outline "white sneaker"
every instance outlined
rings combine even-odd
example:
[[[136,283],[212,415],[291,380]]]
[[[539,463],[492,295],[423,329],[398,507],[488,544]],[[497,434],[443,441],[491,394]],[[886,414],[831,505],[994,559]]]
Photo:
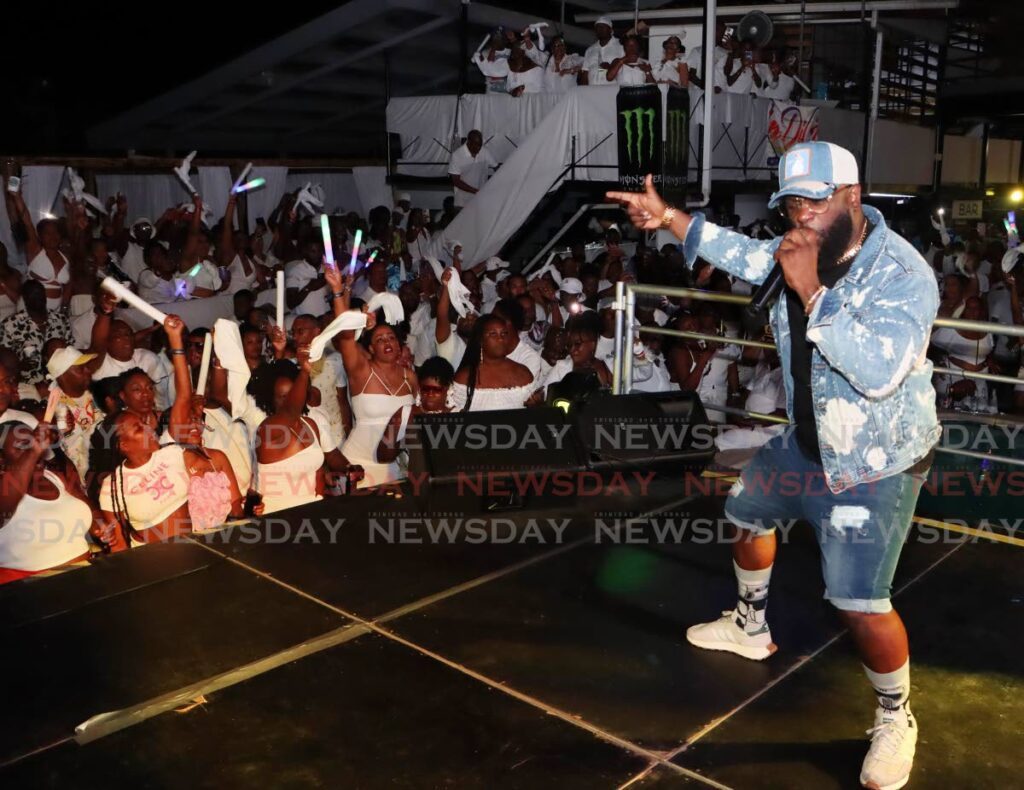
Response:
[[[688,642],[702,649],[728,651],[749,659],[762,660],[776,652],[777,647],[773,642],[766,622],[755,633],[749,633],[737,623],[743,619],[735,610],[723,611],[723,616],[716,621],[692,626],[687,630],[686,637]]]
[[[866,732],[872,737],[871,745],[863,763],[860,780],[862,786],[871,790],[897,790],[905,786],[909,780],[918,736],[917,722],[906,704],[893,711],[877,707],[875,717],[875,726]]]

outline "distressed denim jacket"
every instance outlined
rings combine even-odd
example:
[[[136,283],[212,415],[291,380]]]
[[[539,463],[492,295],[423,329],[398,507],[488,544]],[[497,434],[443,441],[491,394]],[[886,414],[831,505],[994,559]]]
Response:
[[[862,209],[874,227],[845,276],[818,298],[808,319],[807,338],[812,344],[811,390],[824,475],[830,489],[837,493],[856,485],[899,473],[925,457],[941,436],[932,384],[932,364],[925,356],[939,301],[935,275],[911,244],[888,229],[880,212],[867,205]],[[774,267],[774,252],[782,240],[758,241],[706,222],[703,214],[694,215],[683,244],[687,265],[692,267],[697,256],[754,285],[760,284]],[[785,291],[771,310],[770,321],[779,352],[787,396],[787,414],[793,422],[793,388],[788,314]]]

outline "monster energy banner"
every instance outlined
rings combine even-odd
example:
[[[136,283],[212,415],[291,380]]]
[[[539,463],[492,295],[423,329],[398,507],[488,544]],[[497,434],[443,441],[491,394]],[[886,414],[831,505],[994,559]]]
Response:
[[[619,188],[628,191],[643,191],[645,175],[652,172],[656,185],[661,183],[662,142],[661,93],[656,85],[620,86],[617,97],[618,176]]]
[[[663,195],[671,202],[679,203],[685,200],[689,154],[689,141],[688,136],[690,117],[690,97],[687,89],[670,86],[667,92],[664,142]]]

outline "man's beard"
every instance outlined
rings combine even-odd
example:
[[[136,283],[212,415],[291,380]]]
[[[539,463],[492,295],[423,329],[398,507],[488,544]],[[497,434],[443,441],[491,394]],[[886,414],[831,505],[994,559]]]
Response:
[[[849,214],[840,214],[823,235],[818,260],[818,270],[823,271],[833,267],[849,248],[853,241],[853,223]]]

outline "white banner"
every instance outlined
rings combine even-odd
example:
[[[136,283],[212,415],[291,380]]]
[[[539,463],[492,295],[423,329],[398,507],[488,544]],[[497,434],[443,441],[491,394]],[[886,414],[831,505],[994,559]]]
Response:
[[[766,164],[770,167],[777,167],[780,157],[792,146],[799,143],[818,140],[819,128],[818,107],[799,106],[791,102],[776,100],[771,100],[768,105],[768,145],[766,149]]]

